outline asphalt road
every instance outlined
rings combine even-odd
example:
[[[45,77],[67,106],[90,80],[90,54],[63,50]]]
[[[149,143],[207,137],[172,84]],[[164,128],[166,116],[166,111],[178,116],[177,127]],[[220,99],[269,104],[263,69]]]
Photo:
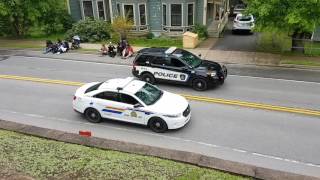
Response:
[[[242,31],[243,32],[239,31],[233,34],[232,32],[233,18],[229,18],[229,23],[228,21],[227,27],[223,35],[224,37],[219,39],[217,43],[212,47],[212,49],[230,51],[240,51],[255,52],[256,50],[258,37],[258,33],[250,33]]]
[[[271,168],[316,176],[320,177],[320,143],[319,139],[320,121],[319,116],[307,116],[296,114],[217,104],[194,101],[190,102],[193,114],[191,122],[184,128],[163,134],[157,134],[142,126],[132,125],[110,121],[106,121],[100,124],[90,124],[81,116],[73,111],[71,105],[73,93],[77,87],[0,79],[0,118],[18,122],[76,133],[80,130],[91,130],[95,136],[121,140],[144,144],[202,153],[235,161],[244,162]],[[233,75],[228,77],[226,83],[221,87],[204,92],[196,92],[186,87],[176,87],[169,85],[158,85],[163,89],[178,93],[245,101],[285,106],[320,110],[320,83],[275,79]],[[110,78],[130,76],[131,67],[125,66],[91,63],[39,58],[12,57],[0,62],[0,74],[6,74],[83,82],[102,81]],[[310,73],[319,74],[319,72],[305,71],[290,69],[304,75],[304,80],[310,79]],[[244,71],[253,73],[248,69]]]

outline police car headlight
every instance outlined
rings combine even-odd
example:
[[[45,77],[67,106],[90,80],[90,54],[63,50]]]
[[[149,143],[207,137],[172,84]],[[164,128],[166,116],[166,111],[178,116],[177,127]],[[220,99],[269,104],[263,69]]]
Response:
[[[181,113],[172,115],[167,114],[163,115],[163,116],[171,118],[176,118],[181,116]]]
[[[215,77],[217,75],[216,71],[213,71],[207,74],[211,76],[211,77]]]

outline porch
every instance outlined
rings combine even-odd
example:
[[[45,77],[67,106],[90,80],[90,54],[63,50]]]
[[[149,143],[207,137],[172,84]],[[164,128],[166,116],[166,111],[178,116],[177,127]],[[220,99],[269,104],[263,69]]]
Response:
[[[207,28],[209,37],[220,37],[221,34],[228,21],[228,17],[230,12],[229,4],[229,0],[208,0],[207,2],[206,21]]]

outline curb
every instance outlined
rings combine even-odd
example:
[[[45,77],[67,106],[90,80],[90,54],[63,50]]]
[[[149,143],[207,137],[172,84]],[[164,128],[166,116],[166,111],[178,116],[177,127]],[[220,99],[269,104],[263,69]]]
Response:
[[[292,68],[304,70],[309,70],[320,71],[320,67],[316,66],[297,65],[289,64],[283,64],[275,65],[263,64],[245,63],[237,63],[229,62],[214,60],[214,61],[225,64],[244,65],[249,65],[265,67],[272,67],[285,68],[292,69]],[[9,56],[17,56],[34,57],[47,58],[58,59],[69,60],[78,61],[97,62],[101,63],[118,64],[127,64],[125,63],[118,63],[106,62],[92,61],[82,60],[78,60],[67,58],[61,58],[48,56],[34,55],[19,54],[13,54]],[[0,50],[15,51],[13,50],[20,52],[31,50],[32,51],[37,51],[39,50],[31,49],[6,49],[0,48]],[[80,54],[89,55],[95,55],[94,53],[76,52],[68,52],[71,54],[77,54],[82,55]]]
[[[303,175],[259,167],[242,163],[225,160],[196,153],[189,152],[156,147],[121,141],[106,139],[95,137],[84,137],[77,134],[64,132],[62,131],[27,125],[8,121],[0,119],[0,129],[2,129],[49,139],[70,143],[105,149],[150,156],[173,160],[203,167],[211,168],[236,174],[252,177],[257,179],[280,180],[319,180],[320,178]]]

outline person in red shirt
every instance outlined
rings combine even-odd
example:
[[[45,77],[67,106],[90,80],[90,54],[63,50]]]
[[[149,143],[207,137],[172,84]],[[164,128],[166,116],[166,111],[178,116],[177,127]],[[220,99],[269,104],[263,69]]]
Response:
[[[126,48],[123,50],[122,54],[122,58],[127,58],[132,56],[133,54],[133,49],[130,44],[127,44]]]

